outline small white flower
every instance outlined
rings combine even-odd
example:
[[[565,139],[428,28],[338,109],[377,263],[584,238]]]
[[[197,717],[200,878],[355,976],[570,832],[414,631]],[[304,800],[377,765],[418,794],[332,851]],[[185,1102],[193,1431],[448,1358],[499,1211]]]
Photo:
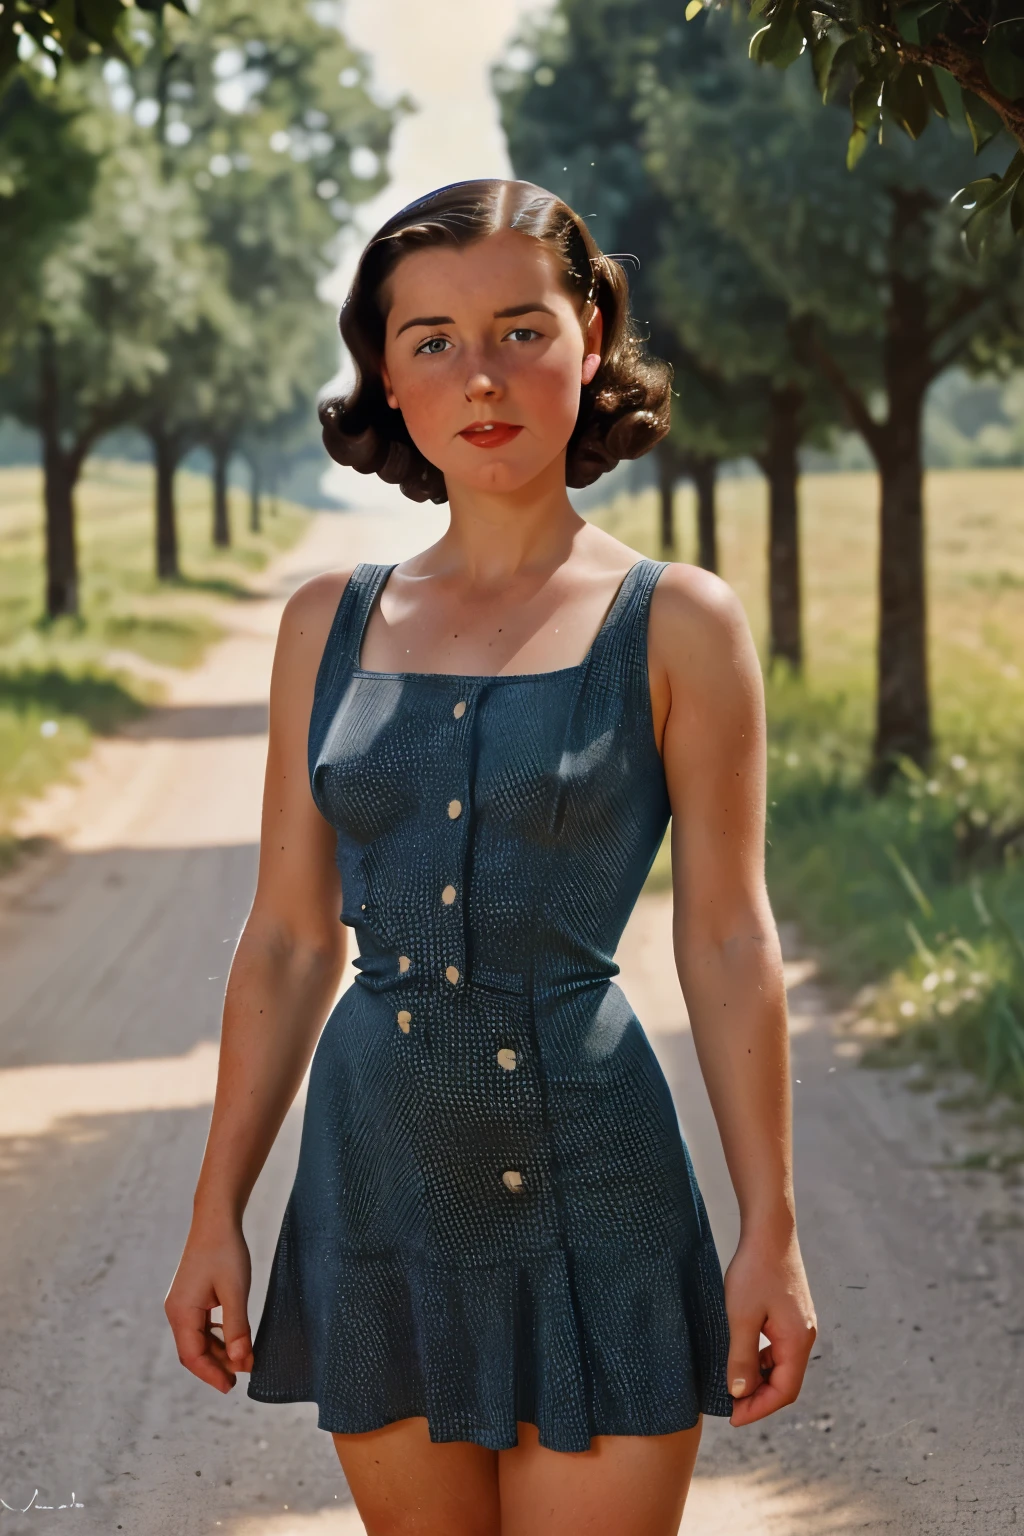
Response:
[[[923,979],[921,984],[923,989],[927,992],[933,992],[939,983],[939,976],[937,972],[931,970]]]
[[[45,738],[51,738],[57,734],[59,730],[59,724],[56,720],[48,719],[40,723],[40,735]]]
[[[956,1006],[955,1000],[950,998],[943,998],[937,1005],[937,1011],[943,1015],[948,1015],[952,1013]]]
[[[951,968],[947,968],[942,971],[941,976],[942,981],[948,984],[956,981],[956,971]]]
[[[949,761],[951,767],[958,772],[961,771],[967,767],[967,759],[961,754],[957,753],[952,755]]]
[[[935,795],[939,794],[940,786],[939,781],[932,779],[927,781],[926,788],[928,794]]]
[[[914,1016],[917,1011],[917,1005],[909,999],[904,1001],[900,1004],[899,1011],[902,1016],[909,1018]]]

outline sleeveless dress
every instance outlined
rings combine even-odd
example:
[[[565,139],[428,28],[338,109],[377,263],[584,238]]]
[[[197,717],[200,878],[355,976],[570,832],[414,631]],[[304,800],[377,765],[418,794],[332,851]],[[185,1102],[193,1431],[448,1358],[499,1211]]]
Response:
[[[670,804],[654,734],[647,673],[647,619],[651,594],[665,563],[640,558],[628,572],[583,663],[543,673],[494,676],[372,672],[359,667],[362,636],[375,598],[394,566],[359,564],[341,597],[316,678],[308,745],[312,797],[336,831],[343,912],[358,938],[357,977],[331,1012],[310,1065],[297,1171],[282,1222],[253,1354],[248,1396],[266,1402],[316,1401],[321,1430],[366,1432],[409,1416],[426,1416],[432,1441],[468,1440],[496,1450],[517,1444],[517,1420],[534,1423],[546,1448],[585,1451],[592,1436],[665,1434],[733,1409],[725,1378],[729,1339],[722,1275],[705,1208],[664,1074],[620,987],[613,954],[669,822]]]

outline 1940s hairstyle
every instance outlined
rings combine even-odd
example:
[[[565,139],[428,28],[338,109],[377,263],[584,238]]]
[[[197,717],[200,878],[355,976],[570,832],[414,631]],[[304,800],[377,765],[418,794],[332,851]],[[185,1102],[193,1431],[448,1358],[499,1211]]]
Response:
[[[395,484],[412,500],[442,503],[448,499],[443,475],[414,445],[400,411],[388,407],[381,376],[386,320],[380,296],[386,279],[404,255],[433,246],[465,246],[502,229],[515,229],[541,240],[556,250],[564,263],[566,285],[581,307],[595,301],[603,316],[602,362],[592,382],[582,388],[578,418],[567,449],[566,481],[574,489],[589,485],[623,458],[636,458],[654,446],[668,432],[671,370],[667,364],[646,355],[630,315],[627,282],[621,265],[601,253],[582,219],[555,195],[529,182],[488,179],[452,183],[414,201],[387,221],[366,246],[340,315],[340,332],[355,364],[355,381],[349,393],[322,401],[319,407],[325,448],[336,461]]]

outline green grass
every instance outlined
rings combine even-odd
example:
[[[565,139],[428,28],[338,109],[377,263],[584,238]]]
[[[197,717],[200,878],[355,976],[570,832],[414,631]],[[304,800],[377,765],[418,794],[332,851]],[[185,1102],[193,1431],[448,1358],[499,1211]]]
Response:
[[[928,479],[929,640],[937,750],[927,775],[908,765],[884,798],[875,797],[864,784],[872,724],[877,516],[875,477],[867,474],[807,477],[802,488],[806,678],[798,682],[784,673],[765,681],[769,732],[769,819],[765,865],[775,915],[795,920],[823,956],[828,977],[856,994],[874,1043],[864,1059],[876,1064],[926,1058],[937,1065],[969,1066],[986,1085],[1024,1100],[1024,633],[1023,471],[934,472]],[[766,500],[760,480],[724,481],[720,504],[720,571],[743,599],[763,661],[766,655]],[[593,519],[644,553],[657,554],[655,496],[619,497]],[[691,559],[695,543],[692,496],[680,493],[680,547]],[[671,879],[667,840],[652,870],[651,885],[664,887]]]
[[[224,602],[250,598],[250,578],[303,533],[310,514],[288,503],[280,504],[276,515],[264,510],[263,531],[254,535],[248,531],[248,498],[236,490],[229,493],[233,547],[218,551],[211,543],[210,483],[204,476],[179,474],[179,528],[181,576],[177,582],[159,583],[153,573],[152,471],[145,465],[96,460],[88,463],[77,496],[81,617],[48,622],[42,614],[44,563],[41,472],[32,468],[0,469],[0,870],[16,859],[20,845],[9,829],[20,803],[66,773],[71,763],[89,749],[91,739],[137,714],[161,692],[153,667],[194,667],[223,632],[218,618]]]

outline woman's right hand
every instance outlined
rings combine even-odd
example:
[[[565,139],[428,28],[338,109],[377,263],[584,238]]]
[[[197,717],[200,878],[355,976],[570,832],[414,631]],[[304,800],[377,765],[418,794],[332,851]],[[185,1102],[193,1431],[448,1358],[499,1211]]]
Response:
[[[228,1218],[218,1222],[193,1223],[163,1307],[172,1329],[180,1362],[188,1370],[224,1394],[234,1386],[237,1371],[251,1372],[253,1365],[252,1346],[247,1316],[247,1302],[251,1279],[251,1259],[240,1224]],[[210,1324],[211,1309],[221,1305],[223,1322]],[[211,1330],[221,1327],[223,1339]]]

